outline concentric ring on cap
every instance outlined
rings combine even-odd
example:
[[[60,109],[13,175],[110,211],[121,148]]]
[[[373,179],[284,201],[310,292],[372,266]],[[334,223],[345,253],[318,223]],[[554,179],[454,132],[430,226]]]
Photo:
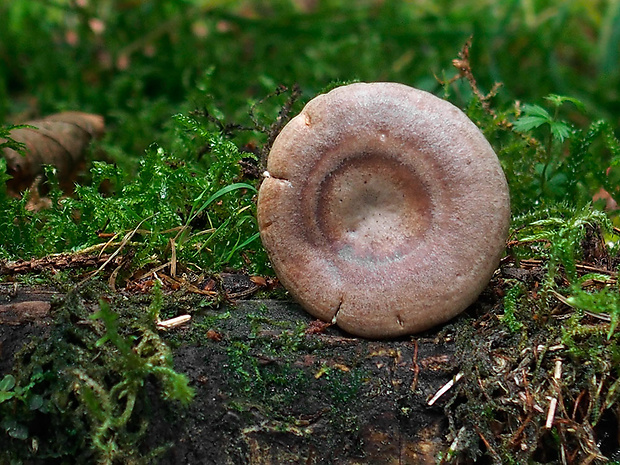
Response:
[[[428,93],[397,83],[359,83],[341,87],[312,99],[300,113],[287,124],[272,145],[267,168],[269,175],[259,188],[258,217],[261,238],[281,283],[308,312],[324,321],[334,321],[346,331],[360,336],[382,338],[418,332],[453,318],[474,301],[490,279],[504,249],[510,217],[509,195],[506,180],[496,155],[477,127],[455,106]]]

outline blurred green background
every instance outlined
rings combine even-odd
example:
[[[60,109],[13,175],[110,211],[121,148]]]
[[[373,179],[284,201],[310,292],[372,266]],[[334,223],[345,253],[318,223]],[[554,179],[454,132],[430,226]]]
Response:
[[[454,75],[451,63],[467,39],[473,35],[472,66],[482,91],[489,90],[495,82],[504,83],[498,100],[536,102],[552,92],[581,99],[590,111],[610,120],[615,127],[619,121],[620,57],[620,3],[616,0],[359,0],[256,0],[250,1],[198,0],[31,0],[3,1],[0,12],[0,122],[67,109],[77,109],[105,114],[115,146],[130,155],[140,155],[148,144],[159,138],[158,130],[174,113],[205,104],[208,98],[231,120],[246,122],[248,103],[265,97],[279,85],[299,84],[307,100],[334,80],[397,81],[437,93],[440,87],[434,76]],[[463,85],[461,99],[465,103],[470,95]]]

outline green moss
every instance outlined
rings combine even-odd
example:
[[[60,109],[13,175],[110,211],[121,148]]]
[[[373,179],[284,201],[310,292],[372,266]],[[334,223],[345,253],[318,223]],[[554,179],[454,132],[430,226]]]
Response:
[[[306,339],[304,325],[267,318],[264,306],[246,315],[250,330],[249,337],[246,341],[234,340],[225,348],[228,358],[229,386],[237,396],[241,395],[247,401],[264,403],[278,415],[286,416],[286,410],[302,400],[311,374],[299,367],[293,365]]]
[[[504,311],[502,318],[502,320],[512,332],[518,332],[524,327],[517,315],[519,299],[523,294],[523,289],[521,285],[517,284],[508,289],[503,299]]]
[[[248,266],[239,253],[243,251],[254,259],[250,267],[257,271],[265,268],[266,259],[258,240],[253,201],[256,190],[253,184],[238,181],[241,175],[239,160],[252,154],[242,154],[230,138],[209,128],[207,122],[179,116],[175,120],[185,132],[192,132],[186,144],[196,147],[207,143],[210,157],[197,160],[194,154],[179,153],[171,154],[155,144],[148,148],[135,174],[110,163],[95,161],[90,169],[90,182],[77,185],[73,196],[67,199],[61,191],[51,170],[47,177],[53,207],[34,212],[25,208],[29,198],[15,199],[0,190],[0,226],[1,258],[31,257],[103,245],[100,234],[112,234],[117,240],[108,246],[111,251],[116,250],[123,239],[132,253],[134,266],[141,267],[152,264],[155,256],[161,261],[170,256],[173,242],[177,260],[213,270],[220,270],[226,266]],[[0,173],[5,173],[6,165],[0,165]]]
[[[188,403],[194,395],[186,377],[173,371],[171,351],[156,333],[154,317],[158,312],[162,301],[156,290],[151,307],[141,314],[134,309],[130,319],[125,312],[121,325],[119,314],[112,310],[112,303],[103,299],[97,303],[83,299],[85,294],[69,293],[59,308],[54,311],[54,324],[46,338],[30,341],[19,353],[13,373],[4,378],[0,398],[0,410],[3,418],[0,439],[3,460],[49,459],[53,457],[77,462],[118,463],[149,463],[162,449],[140,450],[140,442],[145,438],[149,418],[135,415],[136,407],[148,404],[147,388],[157,379],[157,388],[164,399]]]
[[[319,360],[333,360],[333,348],[327,347],[316,338],[306,334],[306,323],[274,318],[262,305],[242,316],[247,322],[247,338],[229,340],[225,349],[227,360],[225,366],[232,407],[241,412],[259,411],[266,419],[277,422],[282,427],[296,427],[300,417],[312,415],[327,415],[331,423],[348,434],[342,437],[356,436],[359,426],[357,406],[366,401],[363,393],[369,389],[367,373],[355,366],[335,365],[321,365]]]

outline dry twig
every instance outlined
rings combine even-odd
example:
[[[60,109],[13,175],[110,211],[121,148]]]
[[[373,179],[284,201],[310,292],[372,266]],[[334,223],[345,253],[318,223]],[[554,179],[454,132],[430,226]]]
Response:
[[[502,85],[502,83],[495,83],[489,93],[485,95],[479,90],[476,80],[473,74],[470,62],[470,52],[473,36],[470,36],[459,53],[459,58],[453,60],[452,65],[458,70],[458,74],[446,82],[437,79],[443,85],[448,85],[460,79],[465,78],[468,82],[473,93],[479,100],[484,110],[489,114],[495,118],[496,114],[490,105],[489,100],[495,96]]]
[[[464,373],[460,372],[449,381],[441,388],[437,392],[428,402],[429,406],[433,405],[437,400],[453,387],[455,383],[459,381],[463,377]]]
[[[555,362],[555,367],[554,371],[553,384],[555,392],[555,396],[552,397],[550,402],[545,425],[545,428],[549,429],[553,426],[558,400],[560,393],[560,388],[559,383],[561,378],[562,370],[562,360],[558,358]]]

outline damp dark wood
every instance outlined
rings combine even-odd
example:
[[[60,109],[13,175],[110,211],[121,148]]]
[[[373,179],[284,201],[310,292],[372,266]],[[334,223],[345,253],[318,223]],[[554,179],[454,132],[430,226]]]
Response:
[[[274,300],[245,300],[195,312],[190,322],[165,333],[173,348],[175,369],[188,376],[196,392],[195,400],[186,408],[160,400],[154,385],[151,404],[140,411],[149,417],[149,439],[144,450],[165,444],[170,447],[158,463],[165,464],[426,464],[434,464],[438,453],[447,448],[448,423],[443,411],[443,398],[430,407],[427,401],[456,374],[452,356],[454,348],[448,335],[427,334],[388,341],[373,341],[351,337],[335,328],[315,321],[294,303]],[[10,371],[13,356],[31,337],[44,337],[53,319],[54,308],[62,303],[62,294],[55,290],[3,283],[0,293],[0,376]]]

